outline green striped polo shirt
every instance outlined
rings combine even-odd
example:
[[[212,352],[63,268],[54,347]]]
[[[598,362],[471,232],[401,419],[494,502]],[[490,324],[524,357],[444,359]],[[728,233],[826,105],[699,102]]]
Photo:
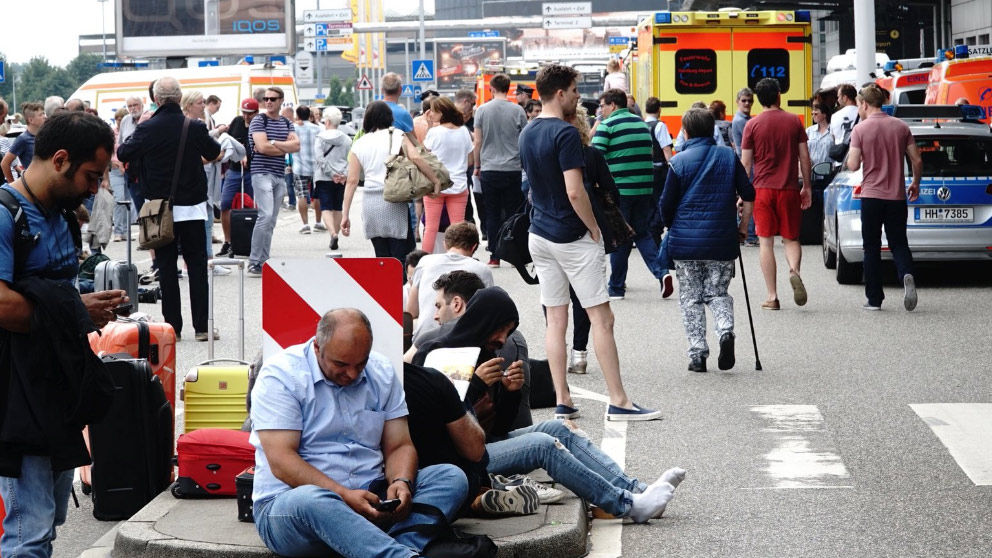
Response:
[[[653,185],[653,173],[652,142],[649,128],[643,120],[630,112],[626,107],[615,111],[598,125],[591,144],[604,152],[607,163],[621,195],[648,195],[652,193]]]

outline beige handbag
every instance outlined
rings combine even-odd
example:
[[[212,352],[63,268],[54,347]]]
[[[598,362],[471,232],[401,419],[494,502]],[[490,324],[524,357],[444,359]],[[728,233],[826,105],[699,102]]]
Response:
[[[178,182],[190,119],[185,117],[181,134],[169,199],[160,199],[146,200],[142,206],[138,216],[139,234],[139,248],[144,249],[155,249],[169,244],[174,241],[173,201]]]
[[[385,162],[386,174],[383,197],[386,202],[401,203],[417,200],[434,191],[434,186],[430,179],[405,155],[403,150],[402,133],[396,133],[396,129],[390,126],[390,155]],[[448,171],[435,155],[431,153],[411,134],[406,134],[421,156],[431,168],[440,181],[442,191],[452,186],[452,182]]]

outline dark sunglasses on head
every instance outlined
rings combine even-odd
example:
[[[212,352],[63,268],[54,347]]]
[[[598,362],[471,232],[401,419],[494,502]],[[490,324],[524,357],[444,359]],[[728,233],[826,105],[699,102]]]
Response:
[[[282,98],[280,97],[263,97],[263,101],[270,102],[276,102],[280,100]]]

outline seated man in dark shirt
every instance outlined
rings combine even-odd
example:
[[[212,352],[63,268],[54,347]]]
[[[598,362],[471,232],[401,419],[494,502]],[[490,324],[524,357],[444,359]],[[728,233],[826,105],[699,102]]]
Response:
[[[530,472],[537,468],[544,468],[550,476],[577,495],[616,517],[629,517],[638,524],[660,517],[686,472],[678,468],[669,469],[655,483],[648,485],[626,475],[621,467],[583,435],[572,431],[560,420],[547,421],[525,428],[511,430],[510,426],[517,411],[523,379],[519,361],[510,364],[505,373],[501,369],[502,359],[495,356],[519,322],[516,306],[508,294],[498,286],[479,290],[471,299],[463,315],[449,333],[422,346],[412,362],[421,366],[431,351],[441,348],[479,347],[481,351],[463,403],[480,413],[479,421],[486,433],[489,473],[503,476]],[[423,404],[410,402],[416,397],[407,389],[408,406]],[[433,403],[435,410],[443,405]],[[447,398],[453,400],[449,390]]]

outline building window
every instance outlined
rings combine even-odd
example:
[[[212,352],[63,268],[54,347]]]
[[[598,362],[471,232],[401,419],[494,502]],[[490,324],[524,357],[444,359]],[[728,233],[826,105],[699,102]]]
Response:
[[[976,36],[966,37],[966,43],[968,46],[972,46],[976,44]]]
[[[982,45],[986,45],[990,44],[990,34],[983,34],[978,36],[978,44]]]

